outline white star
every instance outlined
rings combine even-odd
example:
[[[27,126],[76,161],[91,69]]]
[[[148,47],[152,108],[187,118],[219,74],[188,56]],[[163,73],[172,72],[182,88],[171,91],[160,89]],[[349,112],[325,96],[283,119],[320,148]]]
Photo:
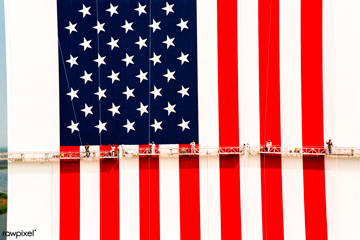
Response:
[[[181,90],[177,91],[178,93],[182,94],[182,99],[185,95],[190,96],[188,93],[189,87],[187,88],[182,87],[184,86],[180,86],[183,88]]]
[[[154,99],[156,99],[157,96],[162,96],[160,92],[162,89],[163,88],[157,89],[156,86],[154,86],[154,90],[150,92],[150,93],[154,95]]]
[[[174,13],[173,9],[172,9],[174,5],[175,4],[169,5],[168,2],[166,2],[166,7],[164,7],[161,9],[166,11],[166,15],[170,14],[168,13],[170,12]]]
[[[141,101],[140,103],[140,108],[137,108],[138,111],[140,111],[140,114],[142,117],[143,113],[148,113],[148,109],[147,111],[148,105],[146,105],[144,106]]]
[[[177,26],[181,28],[181,32],[182,32],[184,28],[188,29],[187,22],[188,24],[188,21],[184,21],[181,19],[180,18],[180,23],[175,26]]]
[[[83,8],[82,9],[77,12],[79,12],[83,13],[83,17],[84,19],[86,15],[91,15],[91,12],[90,14],[89,9],[92,7],[86,7],[83,3]]]
[[[171,46],[175,46],[173,42],[175,38],[176,37],[172,38],[169,38],[169,36],[167,36],[167,40],[162,42],[167,45],[167,49]]]
[[[184,121],[184,119],[182,119],[182,123],[177,125],[182,128],[182,132],[183,131],[186,129],[190,129],[188,125],[190,121]]]
[[[154,118],[154,124],[151,125],[151,127],[154,127],[154,132],[155,132],[159,129],[163,130],[162,129],[161,124],[162,124],[162,120],[161,122],[157,122],[156,118],[155,120]]]
[[[79,131],[78,127],[79,123],[77,123],[75,124],[71,119],[71,125],[67,126],[67,128],[71,129],[71,133],[73,133],[75,131]]]
[[[132,60],[134,56],[135,55],[129,56],[126,52],[126,56],[123,60],[122,58],[122,61],[126,62],[126,68],[130,63],[133,64],[134,64],[133,60]]]
[[[161,28],[159,26],[161,22],[162,21],[156,22],[153,18],[153,22],[150,26],[149,24],[149,27],[153,28],[153,32],[154,32],[158,29],[161,30]]]
[[[106,90],[107,89],[102,90],[99,86],[98,88],[98,92],[97,92],[93,94],[98,95],[99,99],[99,101],[102,97],[107,98],[105,94]]]
[[[183,65],[184,62],[189,62],[187,58],[188,58],[189,54],[184,55],[182,51],[181,53],[181,56],[177,58],[177,59],[181,61],[181,65]]]
[[[146,13],[145,9],[146,5],[142,6],[139,2],[138,4],[138,8],[137,8],[133,10],[138,11],[139,15],[139,17],[142,13],[146,14]]]
[[[140,84],[143,80],[147,80],[149,79],[145,76],[149,73],[148,72],[144,72],[146,73],[142,72],[141,68],[140,71],[139,75],[135,76],[140,79]]]
[[[74,58],[70,53],[70,59],[65,61],[69,63],[70,63],[70,68],[74,65],[78,65],[77,60],[78,57],[76,57]]]
[[[116,73],[112,70],[112,74],[108,76],[107,77],[112,79],[112,83],[114,83],[116,80],[119,81],[121,80],[118,78],[118,76],[120,72]]]
[[[139,41],[134,43],[139,45],[139,50],[143,47],[147,47],[146,43],[144,43],[148,40],[146,39],[142,39],[139,35]]]
[[[88,74],[84,69],[84,75],[81,77],[80,78],[84,79],[84,84],[85,84],[89,81],[94,81],[91,79],[92,73],[90,73]]]
[[[75,92],[72,87],[70,92],[65,95],[67,95],[71,97],[71,101],[72,100],[75,98],[79,98],[77,95],[77,94],[79,90],[75,90]]]
[[[69,21],[69,26],[68,26],[64,28],[69,30],[69,34],[70,34],[74,31],[77,32],[76,27],[77,23],[73,24]]]
[[[168,82],[172,79],[176,80],[175,79],[174,75],[175,73],[175,71],[171,72],[169,71],[171,70],[167,69],[167,73],[163,75],[163,76],[167,78],[167,82]]]
[[[85,37],[84,38],[83,43],[78,44],[81,45],[84,47],[84,51],[88,48],[92,48],[90,44],[92,40],[87,41]]]
[[[133,22],[129,23],[128,24],[127,20],[125,20],[125,24],[122,26],[121,27],[125,29],[125,33],[127,33],[129,30],[134,31],[132,27]]]
[[[130,130],[134,130],[135,132],[135,128],[133,127],[135,123],[135,121],[131,123],[127,118],[127,124],[122,126],[125,128],[127,128],[127,134]]]
[[[92,111],[93,106],[89,106],[91,107],[87,106],[86,102],[85,104],[85,108],[80,110],[82,111],[86,114],[85,115],[86,118],[88,114],[93,114]]]
[[[105,61],[103,60],[107,57],[106,56],[102,57],[98,54],[98,58],[93,61],[98,63],[98,67],[102,66],[100,65],[102,64],[106,65]]]
[[[172,112],[176,113],[176,111],[174,109],[176,105],[177,104],[171,105],[170,102],[168,102],[168,106],[165,108],[163,109],[167,111],[168,111],[168,117],[171,113]]]
[[[127,96],[127,100],[131,97],[135,97],[133,93],[133,92],[135,89],[135,88],[133,89],[129,89],[128,86],[126,88],[128,89],[124,92],[122,93]]]
[[[161,63],[160,59],[161,55],[156,55],[155,51],[154,53],[153,51],[153,57],[149,59],[152,61],[153,61],[153,64],[155,67],[156,63]]]
[[[119,110],[118,109],[120,108],[120,104],[119,106],[115,106],[113,102],[112,104],[112,108],[111,108],[107,110],[112,112],[112,116],[114,116],[116,114],[120,114]]]
[[[115,6],[113,6],[110,2],[110,8],[105,11],[111,12],[110,13],[111,18],[113,15],[114,14],[118,14],[117,10],[118,6],[119,5]]]
[[[107,131],[106,127],[104,126],[108,123],[107,122],[103,123],[99,120],[99,124],[95,126],[95,127],[99,129],[99,133],[103,132],[101,131],[103,130]]]
[[[105,23],[101,24],[99,23],[101,22],[97,21],[97,25],[93,27],[93,28],[97,30],[97,35],[98,33],[99,35],[100,31],[104,31],[105,33],[104,27]]]
[[[111,37],[111,41],[108,43],[106,44],[111,46],[111,50],[113,50],[114,46],[115,47],[119,48],[118,43],[119,39],[115,40]]]

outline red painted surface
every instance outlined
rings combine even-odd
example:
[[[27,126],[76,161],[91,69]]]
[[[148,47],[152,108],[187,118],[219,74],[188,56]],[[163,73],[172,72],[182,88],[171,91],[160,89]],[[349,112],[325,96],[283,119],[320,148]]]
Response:
[[[116,240],[120,240],[120,224],[119,183],[119,162],[116,157],[113,159],[101,159],[100,162],[100,239],[105,240],[109,239]],[[106,146],[100,146],[100,151],[110,151],[111,147],[108,145]]]
[[[160,240],[160,211],[159,188],[159,155],[154,155],[152,156],[139,156],[139,188],[140,200],[139,198],[140,206],[140,240]],[[138,147],[141,149],[145,149],[149,148],[149,145],[143,145]],[[158,144],[156,147],[158,148]]]
[[[235,147],[239,146],[239,122],[238,89],[238,69],[237,12],[237,0],[232,0],[228,1],[217,1],[218,41],[218,93],[219,115],[219,145],[222,147]],[[239,155],[235,156],[220,156],[220,183],[221,235],[223,240],[234,239],[241,239],[241,223],[240,200],[240,189],[239,160]]]
[[[71,160],[62,159],[60,162],[60,240],[80,240],[80,160]],[[65,153],[66,157],[68,152],[80,153],[80,146],[62,146],[59,151]]]
[[[234,239],[241,239],[241,230],[240,191],[240,176],[239,159],[239,155],[229,155],[227,156],[220,156],[220,196],[221,218],[221,237],[223,240]]]
[[[201,240],[200,217],[200,193],[199,170],[199,156],[187,156],[183,156],[179,155],[179,180],[180,202],[180,236],[181,240]],[[179,145],[180,148],[190,148],[189,144],[185,145]]]
[[[322,0],[301,0],[301,76],[302,98],[302,131],[303,147],[324,147],[323,103],[323,90],[322,81],[323,77],[322,66]],[[325,182],[324,157],[303,157],[304,198],[305,218],[305,231],[307,240],[324,240],[328,238],[327,233],[326,205]]]
[[[279,0],[258,0],[258,14],[259,46],[259,74],[260,116],[260,144],[263,146],[267,140],[271,140],[273,146],[281,146],[281,123],[280,100],[280,68],[279,45]],[[261,177],[262,199],[262,205],[263,239],[272,240],[277,240],[284,239],[282,192],[282,183],[281,156],[275,156],[263,155],[261,158]]]
[[[238,77],[237,40],[237,0],[230,0],[228,1],[218,1],[217,5],[218,9],[218,13],[217,17],[218,23],[218,90],[219,116],[219,132],[220,146],[225,147],[234,147],[239,146],[239,122],[238,99]]]
[[[283,207],[282,196],[282,178],[281,161],[281,157],[273,156],[261,155],[261,183],[262,201],[262,205],[263,239],[284,239]]]

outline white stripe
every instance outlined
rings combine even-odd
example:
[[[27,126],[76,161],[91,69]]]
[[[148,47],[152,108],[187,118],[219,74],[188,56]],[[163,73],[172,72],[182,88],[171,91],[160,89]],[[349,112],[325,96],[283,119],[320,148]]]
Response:
[[[359,221],[360,211],[359,201],[360,197],[360,159],[332,158],[326,158],[325,165],[326,173],[325,171],[326,197],[327,218],[328,240],[346,239],[360,239],[360,233],[358,225]]]
[[[59,192],[54,192],[55,190],[59,191],[59,172],[55,170],[59,168],[59,163],[23,163],[9,163],[9,173],[8,177],[9,182],[8,215],[8,222],[7,231],[31,231],[36,228],[35,235],[37,239],[59,239],[59,229],[54,225],[59,222],[53,216],[59,216],[59,207],[54,207],[54,203],[58,202]]]
[[[360,107],[359,94],[360,84],[359,80],[360,72],[360,44],[359,46],[360,38],[360,18],[358,13],[360,12],[360,2],[348,0],[333,0],[323,2],[323,65],[324,75],[323,82],[324,104],[324,135],[326,140],[331,138],[335,146],[352,147],[360,147],[360,137],[359,139],[360,126],[359,122],[360,116]],[[328,233],[328,240],[339,239],[360,239],[360,232],[358,226],[358,219],[360,215],[360,207],[359,203],[360,195],[360,159],[326,158],[325,163],[326,198]]]
[[[221,229],[220,206],[220,187],[219,164],[219,157],[200,157],[199,166],[200,188],[200,199],[201,239],[208,239],[212,240],[221,239]]]
[[[248,143],[253,146],[260,144],[259,101],[259,72],[258,31],[258,1],[238,0],[238,49],[239,89],[239,127],[240,145]],[[242,156],[240,159],[240,172],[241,216],[242,239],[254,240],[255,239],[262,240],[262,217],[260,160],[260,156]]]
[[[199,0],[197,2],[197,14],[198,60],[198,90],[199,124],[199,143],[202,146],[219,146],[219,141],[218,109],[218,81],[217,58],[217,32],[216,28],[217,24],[217,1]]]
[[[260,155],[251,156],[247,155],[248,156],[241,156],[240,161],[240,178],[241,210],[242,240],[263,240],[262,227],[262,209],[261,194]]]
[[[31,1],[13,0],[5,0],[7,64],[8,104],[8,151],[59,151],[59,89],[57,29],[57,8],[56,1],[38,0]]]
[[[80,238],[85,240],[90,239],[100,239],[100,161],[87,161],[81,160],[80,163]],[[90,146],[89,149],[91,151],[99,151],[99,146]],[[85,152],[84,145],[80,147],[80,152]]]
[[[163,240],[171,239],[174,240],[180,240],[180,213],[179,178],[179,157],[159,157],[159,180],[160,184],[159,188],[160,194],[160,239]],[[160,145],[158,149],[167,148],[173,146],[174,148],[178,148],[178,145]]]
[[[120,239],[129,239],[136,240],[140,239],[140,223],[139,216],[140,212],[139,207],[139,159],[138,155],[133,157],[121,158],[120,161]],[[125,145],[126,150],[130,148],[134,149],[134,152],[138,152],[138,146]]]
[[[259,65],[258,36],[258,1],[238,0],[238,53],[239,85],[239,118],[240,144],[247,143],[254,145],[258,145],[260,141],[259,138],[260,134],[259,111]]]
[[[359,18],[360,5],[360,1],[342,0],[334,0],[330,1],[324,1],[323,6],[323,69],[324,73],[323,82],[324,104],[324,135],[326,140],[331,138],[335,146],[352,147],[360,147],[360,126],[359,122],[360,116],[360,106],[359,95],[360,83],[359,79],[360,73],[360,44],[360,33],[358,30],[360,27],[360,16]]]
[[[280,83],[281,105],[281,138],[282,146],[302,146],[302,132],[301,109],[301,59],[300,36],[300,0],[288,1],[284,0],[280,0]],[[303,170],[302,157],[282,157],[282,173],[283,207],[284,235],[284,239],[305,239],[304,193],[303,182]]]

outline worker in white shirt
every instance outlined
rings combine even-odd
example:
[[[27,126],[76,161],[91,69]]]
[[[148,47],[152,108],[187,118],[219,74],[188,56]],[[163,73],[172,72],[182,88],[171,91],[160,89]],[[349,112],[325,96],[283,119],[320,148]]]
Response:
[[[110,152],[111,156],[114,156],[115,152],[115,148],[114,144],[112,144]]]
[[[266,148],[268,152],[270,152],[272,145],[272,141],[271,143],[270,138],[266,143]]]
[[[151,154],[155,154],[155,150],[156,146],[154,142],[155,141],[152,141],[151,146]]]
[[[190,143],[191,149],[191,153],[195,153],[195,148],[196,144],[195,144],[194,140]]]

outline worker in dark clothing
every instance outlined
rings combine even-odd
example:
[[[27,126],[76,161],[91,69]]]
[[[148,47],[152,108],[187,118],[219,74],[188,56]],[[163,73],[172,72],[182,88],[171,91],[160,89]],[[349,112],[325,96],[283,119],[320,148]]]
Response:
[[[326,143],[328,147],[329,154],[332,154],[332,150],[333,144],[330,138],[328,142],[326,142]]]
[[[87,144],[85,145],[86,157],[89,157],[90,156],[89,145]]]

